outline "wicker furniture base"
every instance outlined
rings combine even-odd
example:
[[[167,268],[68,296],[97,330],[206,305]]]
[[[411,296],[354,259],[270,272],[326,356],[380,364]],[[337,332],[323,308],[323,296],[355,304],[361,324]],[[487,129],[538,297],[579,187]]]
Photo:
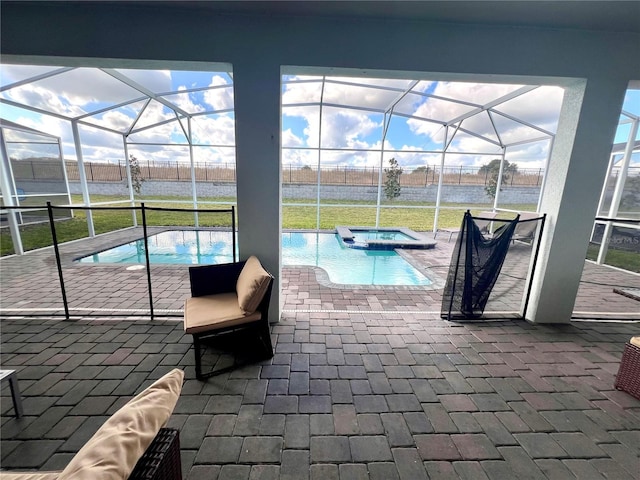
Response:
[[[630,343],[626,343],[621,362],[614,386],[616,389],[624,391],[636,398],[640,400],[640,347],[637,346]]]
[[[163,428],[158,433],[151,444],[137,463],[129,478],[137,480],[182,480],[182,474],[179,435],[179,431],[175,429]]]

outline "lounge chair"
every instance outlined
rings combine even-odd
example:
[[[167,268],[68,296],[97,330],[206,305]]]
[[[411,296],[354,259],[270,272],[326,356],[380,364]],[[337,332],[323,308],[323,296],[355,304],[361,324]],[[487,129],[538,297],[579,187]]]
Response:
[[[489,211],[480,212],[477,216],[483,220],[475,220],[476,225],[480,228],[482,233],[485,234],[489,233],[489,230],[493,219],[497,217],[497,212]],[[448,243],[454,234],[458,234],[460,231],[460,227],[452,227],[450,228],[438,228],[434,236],[435,239],[439,232],[449,233]]]
[[[521,212],[519,218],[519,222],[515,230],[511,241],[520,241],[528,243],[533,240],[538,226],[540,222],[534,220],[540,218],[544,215],[534,212]]]

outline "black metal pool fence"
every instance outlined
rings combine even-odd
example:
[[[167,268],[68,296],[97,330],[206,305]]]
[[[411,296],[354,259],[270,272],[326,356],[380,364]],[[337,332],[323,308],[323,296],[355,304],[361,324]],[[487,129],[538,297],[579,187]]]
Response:
[[[112,211],[116,210],[137,211],[141,212],[145,258],[149,305],[149,314],[143,313],[126,313],[127,317],[141,316],[146,317],[150,316],[152,320],[156,317],[170,317],[177,316],[177,314],[166,314],[156,315],[154,311],[150,262],[149,256],[147,212],[152,211],[195,213],[217,213],[230,215],[230,225],[232,236],[232,259],[236,262],[236,225],[235,206],[225,209],[190,209],[178,208],[148,207],[142,202],[139,206],[130,206],[116,207],[112,206],[72,207],[73,210],[81,210],[85,211],[104,210]],[[64,308],[64,316],[67,320],[71,319],[64,278],[55,222],[55,211],[61,209],[69,210],[70,206],[55,206],[49,202],[44,206],[2,206],[2,210],[47,209],[61,292]],[[122,317],[124,314],[105,314],[101,313],[99,317]],[[39,314],[27,315],[21,314],[25,316],[40,316]],[[61,314],[47,314],[51,316],[58,316]],[[0,316],[5,315],[0,310]],[[83,317],[88,316],[84,313]]]

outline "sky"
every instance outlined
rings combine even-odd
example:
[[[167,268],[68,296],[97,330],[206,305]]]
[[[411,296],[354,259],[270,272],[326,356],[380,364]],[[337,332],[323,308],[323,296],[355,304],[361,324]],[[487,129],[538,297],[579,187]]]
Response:
[[[501,155],[502,149],[496,142],[508,145],[505,158],[523,168],[542,168],[547,160],[550,137],[539,130],[555,133],[563,94],[562,88],[550,86],[537,88],[497,105],[491,115],[479,107],[498,98],[520,92],[524,85],[489,84],[388,79],[284,76],[282,86],[282,160],[284,165],[317,166],[319,154],[322,166],[376,167],[394,157],[407,170],[423,165],[439,165],[443,146],[448,144],[447,165],[478,167]],[[178,121],[174,112],[161,102],[165,101],[192,115],[195,162],[233,165],[235,158],[234,142],[233,81],[229,72],[190,72],[159,70],[116,70],[109,73],[98,69],[79,68],[0,92],[2,98],[102,126],[118,133],[79,124],[84,161],[116,162],[125,158],[122,133],[130,131],[128,151],[142,161],[189,161],[189,150],[186,142],[187,120]],[[0,103],[0,117],[62,138],[65,159],[76,159],[70,121]],[[0,83],[3,87],[56,69],[47,67],[1,65]],[[629,91],[624,105],[627,110],[640,115],[640,91]],[[149,101],[139,91],[117,79],[124,74],[137,86],[155,93],[158,99]],[[615,142],[627,140],[628,126],[621,126]],[[444,125],[471,112],[478,112],[447,129]],[[39,144],[36,149],[21,155],[36,155],[52,148]],[[391,107],[394,114],[386,117],[383,112]],[[458,124],[461,129],[451,138]],[[529,125],[513,121],[520,118]],[[381,155],[383,136],[385,153]],[[321,138],[322,152],[317,150]],[[319,109],[321,99],[325,106]]]

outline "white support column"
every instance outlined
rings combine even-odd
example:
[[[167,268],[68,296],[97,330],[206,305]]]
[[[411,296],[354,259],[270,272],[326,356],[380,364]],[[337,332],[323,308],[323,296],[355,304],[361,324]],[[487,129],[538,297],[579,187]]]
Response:
[[[193,150],[192,125],[191,117],[188,117],[188,135],[189,147],[190,169],[191,177],[192,193],[192,197],[193,209],[198,209],[197,199],[197,195],[195,173],[195,166]],[[196,227],[199,227],[199,219],[198,212],[194,212],[194,223]]]
[[[525,315],[527,320],[537,323],[566,323],[570,322],[581,277],[590,234],[607,168],[611,147],[627,86],[626,81],[610,77],[576,81],[571,85],[566,87],[554,147],[548,169],[544,197],[541,202],[541,212],[548,214],[542,239],[537,270],[533,280],[529,307]]]
[[[69,185],[68,176],[66,168],[66,163],[63,151],[63,147],[61,138],[58,138],[57,140],[60,157],[62,163],[62,167],[63,177],[64,178],[68,204],[70,205],[72,204],[72,200]],[[72,215],[73,217],[73,212],[71,209]]]
[[[3,205],[13,206],[16,205],[12,192],[13,192],[9,179],[11,177],[10,170],[10,161],[7,150],[3,131],[0,128],[0,148],[2,159],[0,166],[0,188],[2,192]],[[7,215],[11,236],[14,248],[14,252],[19,255],[23,255],[24,251],[19,230],[17,219],[17,212],[13,209],[7,209]]]
[[[493,210],[496,211],[498,207],[499,203],[500,192],[502,188],[502,183],[504,171],[504,166],[506,154],[506,147],[502,147],[502,152],[497,181],[496,184],[496,188],[495,192]]]
[[[436,198],[436,203],[434,215],[434,219],[433,232],[435,236],[437,233],[439,217],[443,179],[444,166],[446,157],[446,152],[448,148],[450,140],[448,134],[450,128],[446,125],[443,145],[444,145],[441,156],[440,169]]]
[[[281,84],[280,65],[257,56],[247,56],[234,61],[233,67],[235,108],[238,227],[238,237],[240,258],[245,259],[254,254],[275,277],[270,309],[270,322],[278,321],[280,316],[281,280],[281,169],[280,148],[281,120],[280,108]]]
[[[132,181],[131,168],[130,160],[126,135],[123,135],[123,144],[125,156],[125,163],[127,179],[127,184],[128,186],[130,203],[131,207],[135,207],[135,199]],[[136,211],[132,210],[131,210],[133,226],[138,227]]]
[[[318,137],[317,166],[317,172],[316,179],[317,183],[316,188],[316,230],[320,230],[321,214],[321,209],[320,205],[321,201],[321,169],[322,135],[323,104],[325,84],[325,77],[323,76],[319,106]]]
[[[81,185],[84,206],[89,207],[90,205],[90,198],[88,190],[87,180],[84,165],[82,149],[79,133],[78,124],[75,120],[71,122],[77,159],[80,183]],[[95,237],[95,230],[93,222],[92,210],[85,210],[87,219],[88,233],[90,237]]]
[[[383,175],[384,165],[384,156],[385,152],[384,145],[388,128],[391,118],[392,112],[385,112],[383,119],[383,129],[381,141],[380,158],[380,163],[379,170],[377,191],[376,210],[376,214],[375,227],[379,229],[380,223],[380,219],[381,207]]]

